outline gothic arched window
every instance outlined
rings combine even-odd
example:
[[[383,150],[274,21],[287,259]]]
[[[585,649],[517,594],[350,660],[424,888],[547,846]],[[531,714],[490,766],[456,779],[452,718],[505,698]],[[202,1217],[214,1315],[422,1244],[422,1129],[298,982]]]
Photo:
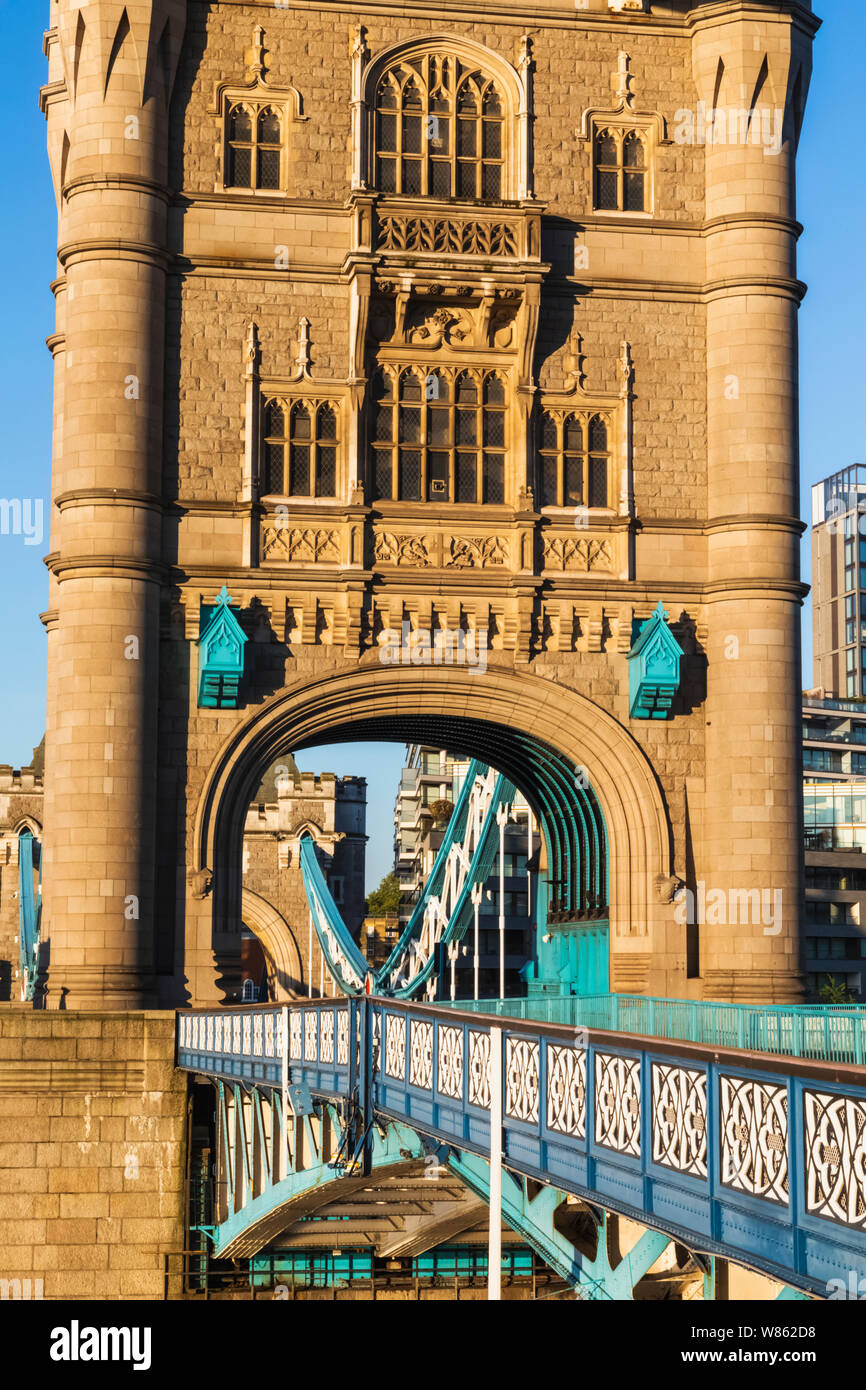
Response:
[[[541,506],[604,508],[608,507],[610,456],[607,425],[601,414],[588,415],[577,412],[542,410],[539,418],[537,442],[540,466]]]
[[[282,186],[283,123],[280,113],[268,105],[260,107],[253,103],[240,103],[229,106],[226,115],[226,187],[279,191]]]
[[[464,64],[456,55],[433,53],[398,63],[383,74],[377,86],[375,106],[375,186],[385,194],[495,202],[502,200],[505,183],[505,104],[493,79],[480,70]]]
[[[499,372],[429,370],[411,366],[403,370],[382,370],[375,381],[373,434],[374,486],[376,498],[409,501],[480,503],[505,503],[506,400],[504,379]]]
[[[640,131],[605,128],[596,132],[593,144],[594,182],[594,205],[596,210],[607,211],[643,212],[647,210],[647,185],[648,163],[646,136]]]
[[[264,412],[264,439],[263,484],[267,495],[332,498],[336,496],[337,470],[338,422],[336,407],[330,402],[319,403],[304,399],[291,402],[274,399],[266,402]]]

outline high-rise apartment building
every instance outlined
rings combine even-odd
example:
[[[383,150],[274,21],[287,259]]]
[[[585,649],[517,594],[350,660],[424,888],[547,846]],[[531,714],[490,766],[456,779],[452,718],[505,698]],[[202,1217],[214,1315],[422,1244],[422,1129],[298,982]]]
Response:
[[[847,698],[866,695],[866,465],[855,464],[829,477],[812,488],[812,553],[813,677],[815,686],[830,695]]]

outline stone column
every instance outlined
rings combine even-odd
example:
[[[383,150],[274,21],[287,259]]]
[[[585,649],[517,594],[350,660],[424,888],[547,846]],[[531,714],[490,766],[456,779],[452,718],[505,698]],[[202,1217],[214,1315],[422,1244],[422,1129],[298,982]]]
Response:
[[[55,693],[45,768],[50,816],[44,918],[50,942],[49,1005],[80,1008],[144,1006],[153,999],[155,793],[161,522],[162,410],[166,252],[166,174],[168,102],[185,22],[186,0],[92,0],[85,6],[62,0],[54,6],[66,84],[60,260],[66,309],[62,439],[56,445],[52,486],[56,525],[49,565],[54,581],[56,623],[49,659],[49,689]]]
[[[713,107],[725,111],[706,150],[708,420],[707,773],[703,845],[695,870],[705,887],[706,923],[700,927],[705,997],[757,1002],[794,1001],[801,996],[798,941],[802,897],[800,624],[803,590],[799,583],[796,237],[794,218],[794,161],[799,114],[808,86],[812,30],[799,27],[803,19],[767,5],[763,15],[744,5],[694,23],[693,56],[697,87],[709,142]]]

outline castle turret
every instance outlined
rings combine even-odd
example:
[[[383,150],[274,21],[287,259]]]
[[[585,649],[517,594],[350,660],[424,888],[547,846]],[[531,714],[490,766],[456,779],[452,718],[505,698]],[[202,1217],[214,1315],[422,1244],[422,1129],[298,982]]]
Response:
[[[162,423],[167,188],[166,181],[168,108],[185,22],[186,0],[91,0],[87,5],[55,0],[47,43],[51,78],[44,95],[60,219],[57,335],[52,340],[58,363],[50,573],[47,812],[50,818],[44,897],[45,926],[51,941],[49,1003],[72,1007],[135,1007],[153,999],[157,643],[160,583]]]
[[[802,290],[796,279],[795,153],[809,81],[813,24],[802,10],[729,6],[694,15],[694,74],[701,105],[694,124],[706,142],[708,642],[705,851],[714,868],[703,893],[721,889],[728,911],[707,914],[701,933],[701,963],[707,997],[771,1002],[799,998],[798,921],[802,899],[801,864],[800,656],[799,509],[797,414],[797,312]],[[747,893],[751,910],[739,911]],[[751,909],[760,894],[761,914]]]

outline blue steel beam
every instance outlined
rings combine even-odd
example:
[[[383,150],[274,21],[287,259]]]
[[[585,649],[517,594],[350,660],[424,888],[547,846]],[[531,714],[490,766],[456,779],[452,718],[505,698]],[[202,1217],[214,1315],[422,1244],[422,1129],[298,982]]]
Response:
[[[502,1207],[504,1219],[510,1228],[522,1236],[550,1267],[588,1299],[630,1300],[636,1286],[671,1243],[671,1236],[657,1230],[646,1230],[629,1252],[614,1266],[609,1262],[607,1237],[607,1213],[603,1213],[599,1228],[596,1260],[583,1255],[554,1225],[554,1214],[566,1199],[566,1194],[546,1184],[534,1195],[530,1195],[527,1182],[503,1169],[502,1178]],[[489,1164],[480,1156],[467,1152],[454,1152],[449,1159],[449,1166],[470,1189],[485,1200],[489,1201]]]
[[[254,1254],[288,1224],[370,1182],[370,1173],[398,1173],[413,1168],[426,1152],[425,1143],[415,1131],[398,1122],[384,1127],[371,1126],[370,1170],[367,1174],[355,1168],[348,1172],[319,1153],[319,1161],[304,1169],[294,1169],[278,1181],[270,1183],[235,1212],[230,1187],[227,1218],[215,1227],[213,1258],[238,1258]],[[336,1128],[340,1122],[332,1107],[328,1107],[329,1118]]]

